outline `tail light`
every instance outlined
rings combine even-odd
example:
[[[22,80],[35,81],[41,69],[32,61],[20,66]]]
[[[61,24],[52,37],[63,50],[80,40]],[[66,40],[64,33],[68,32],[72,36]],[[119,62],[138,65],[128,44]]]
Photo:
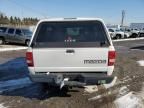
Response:
[[[113,66],[115,62],[116,55],[116,51],[109,51],[108,54],[108,66]]]
[[[26,60],[27,64],[29,67],[33,67],[34,65],[33,60],[33,56],[32,52],[26,52]]]

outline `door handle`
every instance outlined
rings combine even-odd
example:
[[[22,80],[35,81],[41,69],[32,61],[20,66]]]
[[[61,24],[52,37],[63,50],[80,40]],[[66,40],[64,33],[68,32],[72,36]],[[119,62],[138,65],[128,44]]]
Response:
[[[68,49],[70,50],[66,50],[66,53],[74,53],[76,52],[72,49]]]

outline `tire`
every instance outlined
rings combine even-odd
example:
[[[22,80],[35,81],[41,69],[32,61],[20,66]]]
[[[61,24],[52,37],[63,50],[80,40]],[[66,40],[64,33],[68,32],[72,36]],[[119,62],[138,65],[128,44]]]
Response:
[[[144,33],[140,33],[140,37],[144,37]]]
[[[121,39],[121,35],[116,35],[116,39]]]
[[[30,40],[26,40],[25,43],[26,46],[28,46],[30,42]]]
[[[4,38],[0,38],[0,45],[5,44],[5,42]]]
[[[124,38],[128,38],[127,35],[124,35]]]
[[[140,37],[140,33],[139,34],[138,32],[137,37]]]
[[[138,37],[138,34],[134,33],[134,35],[133,33],[131,37],[134,38]]]

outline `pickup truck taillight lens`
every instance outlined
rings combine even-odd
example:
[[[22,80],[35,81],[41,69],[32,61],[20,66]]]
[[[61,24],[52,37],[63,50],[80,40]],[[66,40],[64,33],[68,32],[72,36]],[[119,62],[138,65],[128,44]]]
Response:
[[[115,62],[116,55],[116,51],[109,51],[108,54],[108,66],[113,66]]]
[[[34,65],[33,60],[33,56],[32,52],[26,52],[26,60],[27,64],[29,67],[33,67]]]

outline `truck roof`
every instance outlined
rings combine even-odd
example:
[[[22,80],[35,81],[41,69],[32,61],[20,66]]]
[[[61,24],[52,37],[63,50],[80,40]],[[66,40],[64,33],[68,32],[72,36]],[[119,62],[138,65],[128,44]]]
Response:
[[[103,22],[103,20],[99,18],[84,18],[78,17],[76,18],[52,18],[42,19],[38,22],[40,23],[41,22],[54,22],[59,21],[57,22],[63,21],[61,22],[68,21],[99,21]]]

